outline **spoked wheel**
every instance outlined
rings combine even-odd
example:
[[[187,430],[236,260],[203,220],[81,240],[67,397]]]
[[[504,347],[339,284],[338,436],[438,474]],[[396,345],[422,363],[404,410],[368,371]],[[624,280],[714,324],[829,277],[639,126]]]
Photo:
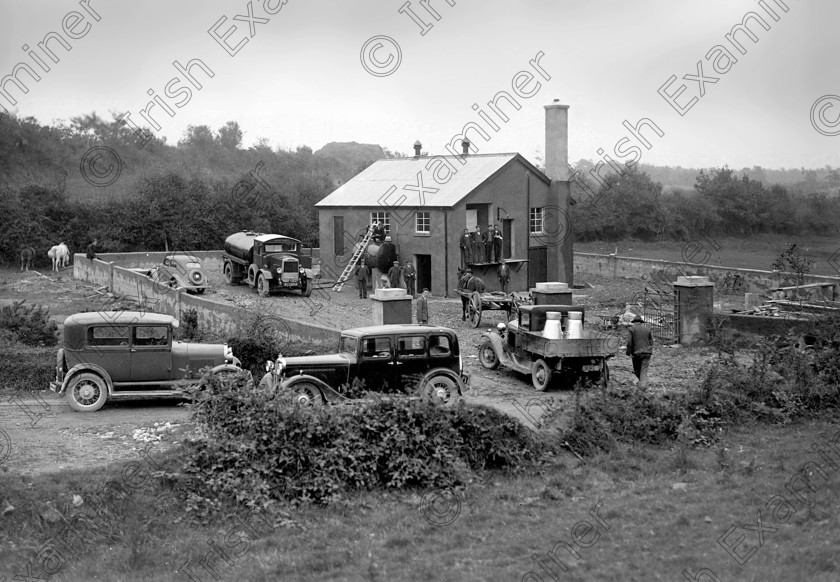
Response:
[[[99,410],[104,404],[107,399],[107,386],[103,378],[96,374],[92,373],[83,373],[74,377],[70,382],[66,389],[65,396],[68,403],[74,410],[82,412],[93,412]]]
[[[323,406],[325,403],[320,391],[316,385],[310,382],[299,382],[292,387],[295,393],[294,401],[300,406]]]
[[[478,328],[481,322],[482,310],[482,301],[480,293],[478,291],[474,291],[470,296],[469,305],[469,317],[473,327]]]
[[[454,406],[459,401],[460,397],[458,386],[456,382],[448,376],[442,374],[433,377],[425,383],[421,389],[421,396],[428,400],[442,405],[448,407]]]
[[[545,391],[550,384],[553,376],[553,371],[545,361],[540,358],[535,361],[532,366],[532,384],[537,391]]]
[[[499,359],[490,341],[485,339],[481,344],[479,348],[478,358],[483,367],[490,370],[494,370],[498,368],[500,364]]]
[[[265,277],[261,275],[258,280],[257,285],[258,294],[262,297],[267,297],[270,292],[270,287],[269,282]]]

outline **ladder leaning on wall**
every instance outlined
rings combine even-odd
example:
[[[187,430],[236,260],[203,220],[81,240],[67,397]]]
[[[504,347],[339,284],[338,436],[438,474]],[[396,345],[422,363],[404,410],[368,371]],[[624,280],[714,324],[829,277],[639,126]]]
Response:
[[[344,284],[350,276],[359,260],[365,253],[370,240],[373,234],[373,228],[369,228],[361,242],[356,246],[354,252],[339,278],[331,290],[340,292]]]

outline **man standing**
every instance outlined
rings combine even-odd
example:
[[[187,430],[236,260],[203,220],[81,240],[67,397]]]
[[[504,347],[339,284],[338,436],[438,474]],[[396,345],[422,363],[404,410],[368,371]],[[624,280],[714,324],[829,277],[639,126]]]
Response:
[[[87,259],[92,260],[96,258],[96,248],[98,245],[98,240],[94,239],[87,247],[86,255]]]
[[[462,266],[466,267],[473,262],[472,253],[472,240],[469,231],[466,227],[460,240],[459,243],[462,255]]]
[[[403,277],[406,285],[407,293],[413,297],[415,296],[415,290],[416,270],[411,260],[407,260],[402,272]]]
[[[484,249],[484,262],[488,263],[492,262],[493,234],[493,226],[488,224],[488,228],[483,237]]]
[[[638,386],[641,391],[647,389],[647,377],[649,364],[652,353],[652,348],[653,342],[651,329],[644,324],[641,316],[637,315],[633,319],[629,330],[630,336],[626,349],[626,355],[631,356],[633,365],[634,374],[638,379]]]
[[[493,247],[494,259],[496,263],[502,261],[502,241],[503,239],[502,234],[498,227],[498,225],[494,225],[493,234]]]
[[[392,266],[388,272],[388,279],[390,288],[396,288],[400,287],[400,280],[401,270],[400,266],[399,261],[394,261]]]
[[[507,293],[507,289],[510,278],[510,268],[506,265],[506,260],[502,259],[501,264],[498,269],[497,274],[502,292]]]
[[[473,263],[480,263],[483,259],[484,249],[483,236],[481,231],[480,226],[476,225],[475,231],[472,235],[472,242],[473,254],[472,252]]]
[[[367,298],[367,288],[370,275],[370,271],[365,262],[363,257],[356,267],[354,274],[357,282],[360,298]]]
[[[429,291],[428,288],[424,288],[421,295],[418,299],[416,309],[417,322],[420,324],[428,324],[428,308],[427,299]]]

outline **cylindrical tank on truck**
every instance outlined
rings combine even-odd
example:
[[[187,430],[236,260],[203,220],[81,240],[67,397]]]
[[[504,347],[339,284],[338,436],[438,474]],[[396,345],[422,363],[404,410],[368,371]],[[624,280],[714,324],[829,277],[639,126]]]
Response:
[[[235,285],[244,280],[251,288],[256,288],[261,296],[266,296],[275,291],[282,289],[300,289],[302,296],[310,296],[312,289],[312,281],[311,256],[302,255],[302,244],[299,240],[281,235],[242,231],[229,236],[225,241],[223,257],[223,273],[228,284]]]

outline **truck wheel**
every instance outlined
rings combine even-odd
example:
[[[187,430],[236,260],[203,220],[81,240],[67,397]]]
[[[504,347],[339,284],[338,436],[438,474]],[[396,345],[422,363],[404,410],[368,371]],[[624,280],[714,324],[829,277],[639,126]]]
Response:
[[[553,371],[545,361],[541,358],[532,363],[532,384],[537,391],[545,391],[550,384],[553,376]]]
[[[270,287],[269,282],[264,276],[260,275],[257,281],[257,286],[258,294],[262,297],[267,297],[270,292]]]
[[[302,283],[301,290],[301,295],[304,297],[310,297],[312,290],[312,281],[309,279],[304,279]]]
[[[239,283],[239,279],[234,276],[233,271],[233,267],[230,262],[226,262],[223,268],[223,272],[226,282],[230,285],[236,285]]]
[[[103,406],[107,399],[108,393],[106,383],[102,377],[94,373],[82,373],[73,377],[66,388],[65,397],[70,407],[79,412],[94,412],[98,410]]]
[[[480,346],[478,356],[481,364],[485,369],[494,370],[498,368],[500,364],[499,359],[490,341],[485,339]]]

